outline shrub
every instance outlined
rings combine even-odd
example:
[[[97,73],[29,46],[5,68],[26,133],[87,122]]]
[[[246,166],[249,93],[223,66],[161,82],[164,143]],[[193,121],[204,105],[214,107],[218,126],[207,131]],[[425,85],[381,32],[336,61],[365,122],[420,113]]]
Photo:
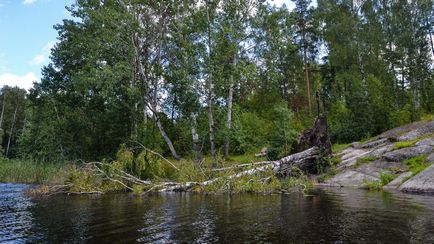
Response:
[[[384,172],[382,172],[381,171],[380,176],[381,185],[384,186],[391,182],[392,181],[397,177],[397,175]]]
[[[411,172],[415,175],[427,168],[429,165],[430,167],[430,163],[428,163],[426,159],[426,155],[423,155],[415,157],[405,160],[404,162],[408,167]]]
[[[381,182],[379,181],[365,181],[364,184],[364,188],[365,188],[369,190],[373,190],[378,191],[383,189],[383,186]]]
[[[410,104],[406,104],[402,109],[398,109],[391,112],[390,113],[390,119],[392,128],[395,127],[397,127],[411,122],[411,108]]]

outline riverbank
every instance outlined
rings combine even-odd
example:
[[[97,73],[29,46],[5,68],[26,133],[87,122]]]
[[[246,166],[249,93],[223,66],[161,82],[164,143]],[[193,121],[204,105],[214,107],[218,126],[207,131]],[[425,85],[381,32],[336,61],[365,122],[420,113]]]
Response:
[[[19,160],[0,158],[0,182],[16,183],[39,184],[51,184],[49,185],[58,184],[63,184],[67,177],[68,173],[66,167],[60,164],[39,164],[31,161],[25,160]]]
[[[434,193],[434,119],[417,122],[396,128],[385,132],[364,142],[355,142],[340,148],[334,154],[334,161],[338,162],[335,166],[330,169],[328,173],[323,175],[319,178],[325,185],[343,187],[352,187],[383,190],[383,189],[417,193]]]
[[[216,194],[221,193],[259,193],[263,194],[284,193],[290,191],[298,191],[305,192],[314,186],[312,179],[300,171],[294,173],[292,177],[281,178],[276,176],[272,170],[268,170],[251,175],[234,178],[229,177],[240,172],[245,168],[233,168],[220,172],[213,171],[210,163],[206,159],[199,169],[191,160],[184,160],[173,163],[177,170],[161,160],[155,160],[152,165],[146,165],[148,170],[146,174],[153,179],[147,185],[144,177],[134,176],[128,173],[120,176],[118,172],[124,172],[126,164],[123,151],[116,161],[109,163],[102,163],[97,166],[93,164],[53,164],[45,165],[29,161],[25,161],[4,159],[0,160],[0,182],[39,184],[40,188],[33,188],[30,193],[40,195],[64,192],[74,194],[120,192],[131,192],[138,194],[160,190],[157,186],[174,182],[184,183],[191,182],[200,182],[218,178],[212,185],[191,187],[190,191],[195,192]],[[264,158],[254,158],[248,155],[235,157],[223,164],[224,167],[233,167],[248,158],[253,162]],[[130,162],[130,166],[134,164],[135,159]]]
[[[77,194],[119,192],[133,192],[137,194],[160,191],[187,191],[205,193],[285,193],[292,190],[305,191],[316,185],[363,188],[370,190],[397,190],[409,192],[434,193],[434,120],[418,122],[393,129],[370,139],[345,145],[334,145],[332,157],[323,157],[319,154],[310,154],[305,152],[315,152],[314,148],[292,155],[293,160],[284,164],[285,172],[279,172],[285,160],[269,161],[264,157],[256,157],[252,154],[233,157],[228,160],[219,160],[217,169],[212,168],[210,158],[205,157],[201,164],[195,164],[192,159],[183,159],[179,161],[164,158],[160,155],[149,151],[138,151],[122,146],[114,160],[101,162],[58,164],[40,164],[28,161],[10,160],[4,159],[0,160],[0,182],[32,183],[42,185],[33,193],[42,194],[62,193]],[[314,163],[314,173],[310,170],[301,170],[296,167],[297,157],[304,154],[308,155]]]

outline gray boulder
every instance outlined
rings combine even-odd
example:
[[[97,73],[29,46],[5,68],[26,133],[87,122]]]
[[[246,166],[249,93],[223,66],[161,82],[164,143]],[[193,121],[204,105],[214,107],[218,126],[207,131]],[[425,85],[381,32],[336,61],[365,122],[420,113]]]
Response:
[[[383,155],[383,158],[388,161],[392,161],[397,162],[407,159],[422,155],[427,154],[433,151],[433,147],[432,146],[424,145],[419,145],[421,146],[410,147],[397,150],[389,152]]]
[[[379,181],[379,178],[360,172],[359,172],[355,170],[349,169],[341,172],[337,174],[327,181],[326,180],[326,184],[333,186],[337,186],[356,187],[360,187],[367,181]]]
[[[434,138],[427,138],[422,140],[421,140],[416,143],[417,146],[423,145],[432,146],[433,148],[434,144]]]
[[[434,163],[434,152],[430,154],[427,158],[427,162]]]
[[[413,177],[404,183],[399,187],[400,190],[405,192],[426,193],[434,193],[434,165],[432,165],[426,169]]]
[[[385,144],[389,142],[389,139],[387,138],[383,138],[381,139],[377,139],[369,141],[363,144],[356,146],[359,148],[367,149],[368,148],[374,148]]]
[[[363,164],[358,168],[356,170],[361,173],[373,176],[379,179],[382,172],[387,173],[391,173],[393,169],[398,170],[402,172],[406,170],[406,166],[402,163],[398,162],[392,162],[379,160],[371,162],[370,162]]]
[[[434,133],[434,121],[430,121],[422,125],[417,128],[406,133],[405,133],[397,138],[400,141],[413,140],[417,138],[427,134]]]

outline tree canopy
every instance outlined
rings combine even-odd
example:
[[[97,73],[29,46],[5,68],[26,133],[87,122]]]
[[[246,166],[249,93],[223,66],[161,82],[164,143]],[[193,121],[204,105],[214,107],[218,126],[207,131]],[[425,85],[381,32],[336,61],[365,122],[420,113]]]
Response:
[[[51,54],[51,63],[43,68],[41,80],[28,92],[6,87],[1,91],[0,102],[3,107],[0,123],[3,153],[7,156],[22,156],[45,162],[75,159],[96,160],[114,157],[121,145],[136,142],[162,154],[177,159],[194,155],[198,161],[201,154],[210,154],[215,165],[219,154],[226,158],[232,155],[258,151],[264,146],[281,155],[290,153],[297,133],[311,125],[316,114],[327,113],[332,142],[348,142],[375,135],[390,128],[413,121],[434,110],[434,53],[433,40],[434,6],[431,0],[403,1],[384,0],[380,1],[318,0],[316,6],[305,0],[295,0],[295,10],[290,11],[285,7],[277,7],[260,0],[162,0],[79,0],[68,9],[74,18],[54,26],[59,33],[58,42]]]

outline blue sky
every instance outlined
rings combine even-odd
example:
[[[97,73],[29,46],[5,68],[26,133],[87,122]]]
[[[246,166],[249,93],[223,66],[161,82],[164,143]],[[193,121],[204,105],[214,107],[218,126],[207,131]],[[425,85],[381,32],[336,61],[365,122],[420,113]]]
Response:
[[[53,28],[53,25],[61,23],[62,19],[69,18],[65,6],[70,6],[75,0],[0,0],[0,86],[7,85],[18,86],[27,89],[31,86],[33,81],[39,80],[41,67],[49,62],[49,51],[56,41],[57,33]]]
[[[41,74],[41,68],[45,65],[49,63],[49,58],[50,48],[56,43],[57,37],[57,32],[52,28],[56,24],[61,23],[63,19],[70,18],[64,6],[69,6],[75,2],[75,0],[0,0],[0,88],[4,85],[17,86],[28,90],[32,85],[34,81],[39,81]],[[293,8],[293,3],[288,0],[268,0],[271,4],[282,5],[284,2],[289,8]]]

